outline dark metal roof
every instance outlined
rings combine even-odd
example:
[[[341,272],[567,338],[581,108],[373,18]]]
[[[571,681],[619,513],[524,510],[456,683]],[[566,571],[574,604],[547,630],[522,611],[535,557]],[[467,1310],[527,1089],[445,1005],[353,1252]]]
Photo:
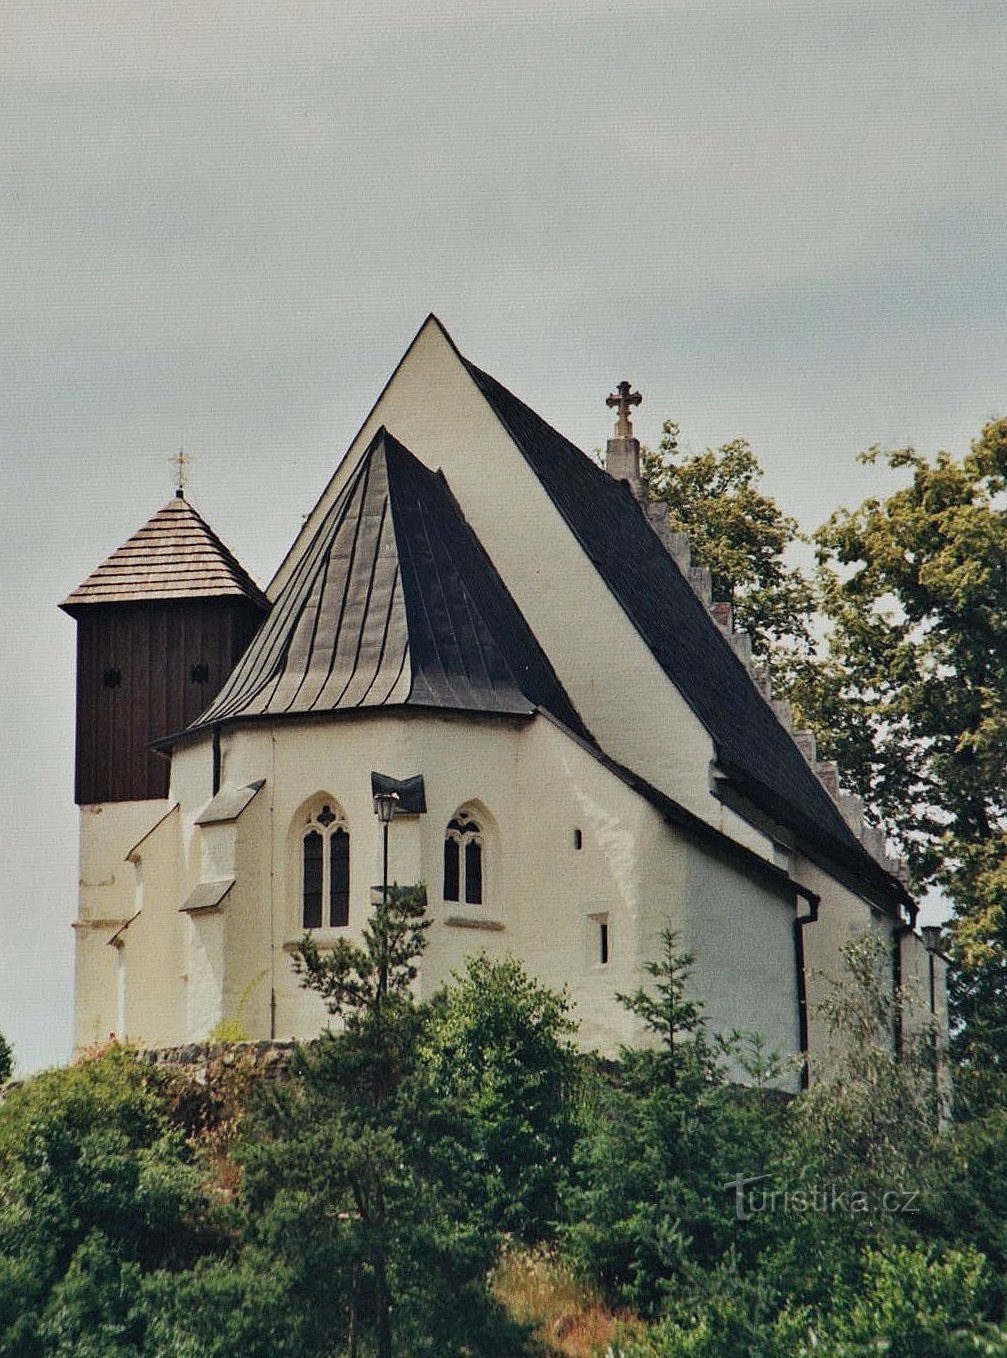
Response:
[[[184,498],[174,497],[107,559],[60,605],[69,613],[85,605],[208,598],[242,597],[264,607],[269,604],[264,594],[200,515]]]
[[[293,567],[270,613],[216,699],[190,730],[229,720],[396,705],[408,705],[528,716],[541,706],[584,737],[588,734],[546,657],[454,499],[442,474],[431,472],[383,428],[376,435]]]
[[[463,359],[466,367],[588,556],[656,659],[713,738],[718,763],[729,777],[734,775],[749,798],[808,844],[853,867],[859,878],[887,897],[905,898],[904,888],[878,865],[849,828],[833,801],[753,684],[748,673],[649,524],[629,488],[595,465],[586,455],[492,377]]]
[[[237,820],[265,784],[265,779],[258,779],[244,786],[226,785],[214,796],[194,822],[197,826],[202,826],[232,822]]]

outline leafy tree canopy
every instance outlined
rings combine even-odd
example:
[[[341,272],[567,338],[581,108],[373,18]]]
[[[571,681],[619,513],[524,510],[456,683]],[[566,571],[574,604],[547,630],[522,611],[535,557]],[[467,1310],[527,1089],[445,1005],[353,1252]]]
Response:
[[[669,527],[689,535],[693,563],[711,569],[714,599],[732,603],[737,627],[750,633],[754,651],[785,671],[791,654],[805,654],[810,646],[814,588],[798,567],[787,561],[788,549],[801,538],[798,526],[759,486],[764,473],[748,441],[739,438],[718,448],[687,456],[680,451],[678,426],[667,420],[658,449],[644,452],[643,470],[652,500],[667,504]]]
[[[1007,420],[989,424],[962,460],[943,452],[930,460],[910,449],[864,455],[909,475],[909,483],[885,499],[869,498],[857,510],[838,510],[816,534],[823,608],[830,625],[828,656],[805,672],[794,693],[798,706],[818,733],[822,750],[838,759],[847,780],[866,798],[910,862],[919,885],[939,885],[954,903],[954,1004],[965,1050],[975,1060],[1007,1068],[1007,585]]]
[[[547,1234],[558,1213],[558,1196],[569,1161],[573,1140],[572,1104],[576,1075],[572,1036],[575,1030],[565,997],[539,984],[513,959],[491,960],[482,954],[469,960],[465,969],[434,1002],[423,1040],[425,1065],[434,1090],[443,1098],[454,1099],[471,1125],[472,1140],[485,1177],[486,1203],[493,1225],[533,1241]]]

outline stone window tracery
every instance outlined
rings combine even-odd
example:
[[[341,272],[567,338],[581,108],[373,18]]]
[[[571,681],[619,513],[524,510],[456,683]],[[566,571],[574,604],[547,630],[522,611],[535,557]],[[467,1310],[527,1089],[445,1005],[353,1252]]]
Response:
[[[309,819],[301,835],[301,926],[305,929],[335,928],[344,927],[349,923],[349,891],[350,887],[349,832],[345,816],[339,807],[325,802]]]
[[[476,905],[482,904],[484,897],[484,841],[481,826],[471,812],[459,811],[453,816],[445,831],[443,894],[444,900]]]

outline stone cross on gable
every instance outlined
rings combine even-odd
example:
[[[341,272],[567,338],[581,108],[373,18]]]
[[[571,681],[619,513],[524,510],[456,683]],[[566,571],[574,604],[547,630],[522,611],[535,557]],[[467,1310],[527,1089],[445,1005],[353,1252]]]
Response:
[[[618,384],[617,391],[606,398],[606,404],[610,407],[618,407],[618,416],[614,432],[616,438],[630,439],[634,436],[630,414],[631,407],[641,404],[643,398],[639,392],[632,392],[630,383],[624,380]]]

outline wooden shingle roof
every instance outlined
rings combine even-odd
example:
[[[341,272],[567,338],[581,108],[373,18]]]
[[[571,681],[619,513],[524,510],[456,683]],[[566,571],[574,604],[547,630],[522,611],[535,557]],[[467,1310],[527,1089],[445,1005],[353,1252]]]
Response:
[[[90,575],[60,606],[70,614],[82,606],[98,604],[140,603],[168,600],[243,598],[267,608],[267,597],[189,502],[176,495]]]

